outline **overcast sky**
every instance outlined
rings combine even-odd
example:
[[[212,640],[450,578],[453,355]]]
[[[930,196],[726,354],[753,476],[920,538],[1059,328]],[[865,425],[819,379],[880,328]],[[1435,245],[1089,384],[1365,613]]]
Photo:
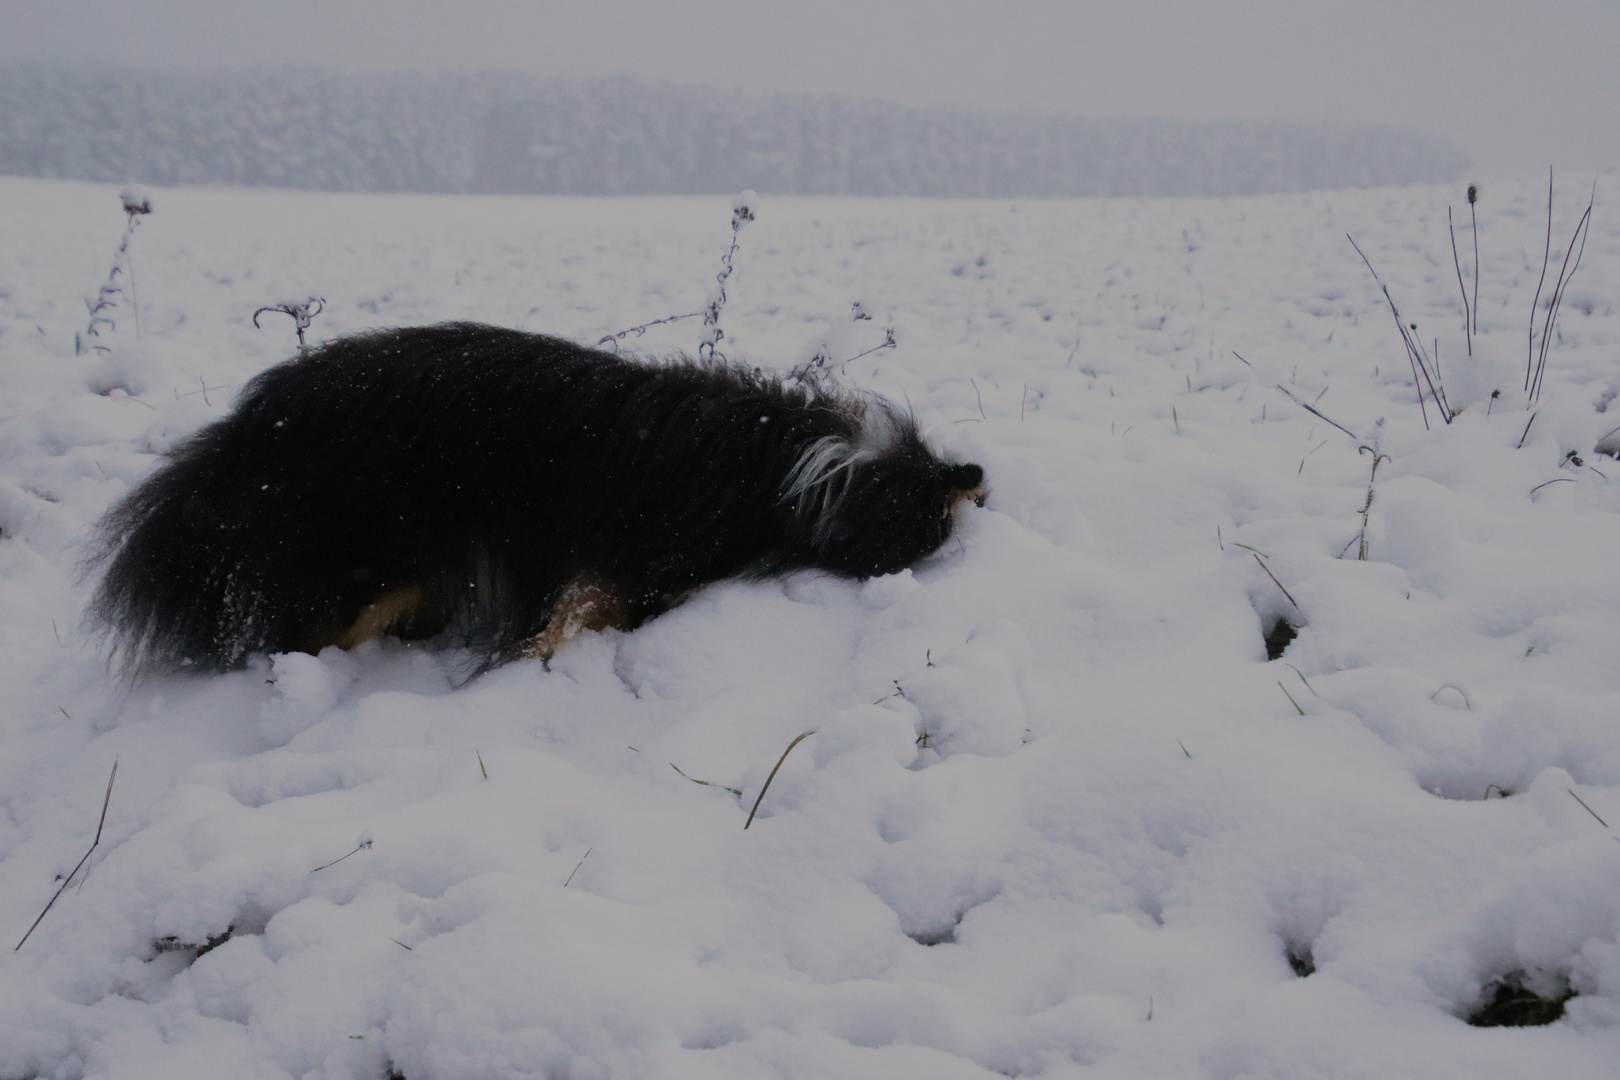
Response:
[[[644,78],[756,91],[789,91],[1097,117],[1266,120],[1394,124],[1448,137],[1475,160],[1475,176],[1543,171],[1550,163],[1564,173],[1620,168],[1620,0],[937,0],[550,0],[0,0],[0,60],[111,58],[151,66],[230,66],[310,63],[347,70],[512,70],[547,76],[584,77],[631,72]]]

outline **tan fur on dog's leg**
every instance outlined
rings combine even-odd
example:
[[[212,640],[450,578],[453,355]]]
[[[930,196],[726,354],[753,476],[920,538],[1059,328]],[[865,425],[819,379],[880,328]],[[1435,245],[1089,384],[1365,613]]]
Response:
[[[412,585],[385,590],[374,602],[365,607],[353,624],[325,644],[335,644],[346,651],[364,642],[381,636],[398,623],[412,616],[422,604],[423,594],[419,586]]]
[[[561,646],[586,630],[599,631],[610,628],[630,629],[628,615],[622,599],[594,577],[586,576],[576,579],[568,585],[554,607],[550,620],[542,631],[524,642],[517,651],[518,657],[549,660]]]

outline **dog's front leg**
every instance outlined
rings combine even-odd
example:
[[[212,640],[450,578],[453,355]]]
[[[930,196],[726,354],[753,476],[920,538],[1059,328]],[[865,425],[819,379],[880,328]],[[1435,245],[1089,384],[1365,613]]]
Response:
[[[538,633],[517,645],[513,652],[514,657],[547,661],[566,643],[585,631],[600,631],[610,628],[629,630],[636,624],[629,602],[598,576],[588,574],[577,577],[566,586],[554,606],[546,626]]]

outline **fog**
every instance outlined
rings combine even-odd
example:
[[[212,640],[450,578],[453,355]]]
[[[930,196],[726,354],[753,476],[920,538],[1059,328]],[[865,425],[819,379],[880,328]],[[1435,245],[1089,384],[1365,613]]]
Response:
[[[1473,158],[1475,174],[1611,169],[1620,164],[1620,67],[1611,59],[1620,41],[1620,5],[1608,0],[1405,0],[1326,3],[1315,0],[1140,0],[1129,5],[1051,0],[900,2],[896,0],[827,0],[815,5],[768,0],[692,0],[679,6],[636,0],[467,0],[453,5],[414,0],[350,0],[336,5],[305,0],[195,0],[23,2],[0,0],[0,61],[122,62],[155,67],[235,67],[308,63],[341,71],[514,71],[543,76],[588,77],[615,74],[753,92],[780,91],[1094,118],[1275,121],[1393,125],[1447,138]]]

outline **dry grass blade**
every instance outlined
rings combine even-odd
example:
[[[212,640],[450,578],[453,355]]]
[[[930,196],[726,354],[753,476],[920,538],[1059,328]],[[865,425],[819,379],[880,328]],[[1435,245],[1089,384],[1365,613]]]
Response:
[[[1524,389],[1528,395],[1531,385],[1535,348],[1534,320],[1550,259],[1550,245],[1552,226],[1553,196],[1553,171],[1550,166],[1547,211],[1547,225],[1543,267],[1531,308],[1528,332],[1528,348],[1526,377]]]
[[[1592,196],[1565,251],[1564,260],[1551,298],[1542,331],[1538,357],[1531,385],[1530,398],[1532,402],[1538,400],[1547,358],[1557,317],[1568,282],[1578,268],[1583,254],[1595,200],[1595,180]],[[1574,252],[1574,262],[1571,266],[1570,257]]]
[[[1531,489],[1529,493],[1532,498],[1536,492],[1550,485],[1562,482],[1575,482],[1574,478],[1566,477],[1553,479],[1538,485]]]
[[[1571,789],[1566,789],[1579,804],[1605,828],[1609,828],[1606,821],[1603,819]]]
[[[1448,230],[1452,247],[1456,272],[1463,303],[1465,315],[1465,333],[1468,356],[1472,355],[1471,339],[1472,335],[1473,318],[1467,291],[1461,272],[1455,237],[1451,207],[1448,205]]]
[[[62,884],[13,950],[18,951],[34,931],[88,861],[101,840],[110,801],[110,797],[118,767],[118,762],[115,758],[109,778],[97,830],[92,844],[71,873],[63,879]]]
[[[1478,245],[1476,204],[1479,196],[1478,186],[1471,184],[1467,190],[1467,196],[1470,207],[1471,223],[1473,239],[1474,267],[1474,300],[1472,308],[1474,322],[1470,326],[1470,332],[1477,332],[1477,316],[1479,308],[1478,300],[1479,266],[1479,249]]]
[[[362,839],[355,849],[335,860],[329,863],[313,869],[309,873],[314,874],[338,864],[355,854],[361,851],[370,849],[373,844],[373,840],[369,839]]]
[[[1306,403],[1295,396],[1279,383],[1275,387],[1286,396],[1307,411],[1354,438],[1360,438],[1354,432],[1328,417],[1310,404]]]
[[[790,742],[768,776],[751,810],[747,821],[744,827],[746,831],[751,824],[763,799],[764,795],[790,752],[803,740],[814,733],[813,729],[797,736]]]
[[[1453,416],[1444,395],[1443,387],[1438,378],[1438,361],[1433,362],[1433,375],[1430,370],[1431,362],[1421,346],[1421,341],[1408,332],[1416,330],[1416,324],[1402,324],[1386,285],[1384,291],[1393,312],[1413,366],[1415,378],[1420,372],[1423,382],[1427,383],[1430,396],[1435,401],[1444,422],[1449,424]],[[1423,396],[1423,384],[1419,383],[1417,387],[1421,407]],[[1426,410],[1423,415],[1427,424]]]
[[[1284,595],[1296,609],[1302,611],[1302,608],[1267,566],[1257,553],[1253,555],[1257,562],[1283,593]]]
[[[1522,448],[1528,435],[1531,426],[1538,413],[1533,413],[1528,421],[1519,441],[1516,446],[1516,449]]]
[[[1308,715],[1288,691],[1280,680],[1277,684],[1282,691],[1296,710],[1301,717]]]
[[[1435,401],[1444,422],[1449,425],[1454,415],[1449,407],[1439,375],[1438,364],[1431,361],[1402,319],[1388,287],[1377,274],[1370,261],[1351,235],[1346,235],[1381,289],[1394,319],[1408,356],[1426,430],[1430,428],[1424,396],[1426,384],[1429,396]],[[1415,322],[1409,329],[1417,330]]]
[[[1287,664],[1292,669],[1314,697],[1320,697],[1303,674],[1303,673],[1296,665]]]
[[[693,783],[702,786],[713,786],[731,793],[740,799],[743,794],[741,790],[714,782],[698,779],[690,776],[671,761],[671,766],[679,775]]]
[[[1458,694],[1464,701],[1465,707],[1468,711],[1472,711],[1472,704],[1467,694],[1461,687],[1450,683],[1441,685],[1431,696],[1430,701],[1436,701],[1441,692],[1448,689],[1452,690]]]
[[[567,888],[593,849],[593,847],[587,850],[563,884],[563,888]]]

